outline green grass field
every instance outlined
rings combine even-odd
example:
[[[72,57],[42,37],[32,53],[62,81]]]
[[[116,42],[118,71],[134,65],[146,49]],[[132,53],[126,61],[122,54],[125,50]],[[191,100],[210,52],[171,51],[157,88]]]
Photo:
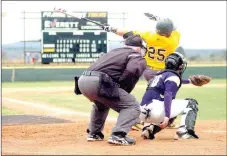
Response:
[[[220,87],[214,88],[216,87],[208,88],[199,87],[197,88],[181,88],[177,97],[178,98],[188,98],[188,97],[197,99],[199,103],[199,109],[198,120],[226,120],[226,87]],[[53,93],[38,93],[34,92],[34,94],[30,94],[21,96],[20,94],[9,96],[11,98],[32,102],[44,103],[55,106],[62,107],[70,109],[77,111],[86,112],[90,112],[91,106],[92,103],[83,96],[81,95],[76,95],[72,92],[66,92],[58,90],[57,92]],[[30,82],[25,83],[23,82],[18,82],[14,83],[2,83],[3,93],[5,88],[46,88],[48,91],[48,87],[72,87],[73,89],[74,82],[36,82],[38,83]],[[139,102],[140,102],[146,87],[146,81],[140,81],[137,85],[132,94],[135,95]],[[211,83],[212,84],[226,85],[226,79],[219,79],[215,80],[212,80]],[[117,116],[117,112],[111,111],[109,116]],[[6,107],[3,110],[3,115],[9,113],[9,111],[6,111]]]
[[[44,81],[46,82],[42,81],[44,82],[3,82],[2,84],[2,88],[31,88],[48,87],[69,87],[73,85],[74,81]],[[226,84],[227,79],[212,79],[210,83],[211,84]],[[146,81],[140,80],[142,81],[139,81],[137,85],[145,85],[147,84]]]
[[[6,107],[2,106],[2,114],[5,115],[19,115],[24,113],[21,112],[16,110],[10,109]]]

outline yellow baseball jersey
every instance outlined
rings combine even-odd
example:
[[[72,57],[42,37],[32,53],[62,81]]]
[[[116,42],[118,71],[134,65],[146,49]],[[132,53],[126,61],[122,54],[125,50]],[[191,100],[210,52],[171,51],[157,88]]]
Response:
[[[160,70],[165,68],[165,60],[167,56],[168,56],[175,51],[179,44],[180,38],[180,34],[177,30],[173,31],[170,37],[161,36],[158,34],[154,32],[149,32],[151,31],[145,32],[133,31],[134,36],[135,35],[137,34],[141,36],[147,44],[147,51],[145,57],[147,64],[151,69],[156,70]]]

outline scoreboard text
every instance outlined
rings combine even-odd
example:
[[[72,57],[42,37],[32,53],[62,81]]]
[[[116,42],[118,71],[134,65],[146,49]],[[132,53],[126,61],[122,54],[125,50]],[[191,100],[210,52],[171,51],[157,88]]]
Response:
[[[81,19],[69,17],[63,13],[42,12],[42,56],[42,63],[46,64],[54,62],[54,63],[67,62],[94,62],[98,57],[101,52],[107,53],[107,32],[103,31],[100,27],[90,22]],[[107,12],[87,12],[83,14],[88,18],[103,24],[107,22]]]

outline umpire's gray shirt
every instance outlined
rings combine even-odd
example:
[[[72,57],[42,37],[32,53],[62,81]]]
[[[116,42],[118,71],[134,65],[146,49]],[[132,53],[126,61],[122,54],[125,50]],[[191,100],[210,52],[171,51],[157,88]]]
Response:
[[[111,77],[116,83],[120,84],[120,87],[130,93],[132,91],[146,67],[146,62],[142,55],[140,53],[129,47],[125,47],[121,48],[118,48],[111,51],[101,57],[92,65],[88,69],[88,71],[97,71],[105,73]]]

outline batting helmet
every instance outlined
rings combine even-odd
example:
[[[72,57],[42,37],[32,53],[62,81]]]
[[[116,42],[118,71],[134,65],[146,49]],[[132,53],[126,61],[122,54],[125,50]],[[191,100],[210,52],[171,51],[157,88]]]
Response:
[[[163,19],[162,19],[157,22],[156,26],[156,30],[158,33],[158,34],[166,36],[170,36],[174,28],[174,26],[172,20],[171,20],[167,18]]]
[[[187,66],[187,62],[184,59],[183,55],[177,52],[175,52],[171,54],[166,58],[165,63],[165,68],[168,69],[173,70],[177,72],[181,75],[182,75],[185,70]]]

